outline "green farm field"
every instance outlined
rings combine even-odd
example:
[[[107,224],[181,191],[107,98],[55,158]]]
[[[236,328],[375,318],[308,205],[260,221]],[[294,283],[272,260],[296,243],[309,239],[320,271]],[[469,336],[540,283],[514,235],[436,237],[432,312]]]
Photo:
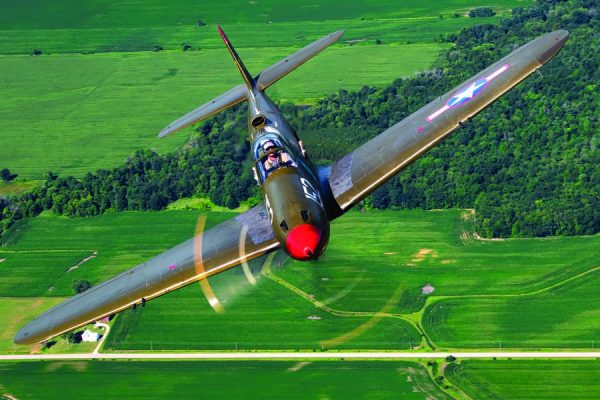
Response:
[[[191,130],[163,139],[157,139],[158,132],[173,120],[240,83],[240,78],[226,50],[215,49],[201,52],[171,52],[106,53],[91,55],[56,55],[44,57],[16,56],[0,56],[0,64],[6,73],[0,101],[0,148],[11,150],[3,153],[2,163],[23,178],[41,178],[49,170],[65,175],[81,176],[90,171],[122,164],[135,150],[151,148],[161,152],[173,151],[187,141]],[[344,87],[355,91],[366,84],[384,85],[399,77],[429,68],[440,49],[447,45],[439,43],[419,43],[410,45],[340,46],[330,49],[294,73],[293,79],[285,79],[268,91],[276,99],[287,101],[312,101]],[[257,72],[296,50],[295,48],[271,48],[268,55],[250,48],[239,50],[249,68]],[[339,64],[349,64],[348,68],[340,69]],[[348,63],[359,58],[361,63]],[[399,57],[408,57],[399,63]]]
[[[182,43],[189,43],[195,48],[207,49],[221,46],[219,42],[212,40],[215,35],[214,24],[221,23],[234,38],[239,47],[265,47],[300,46],[323,35],[323,30],[348,29],[349,35],[344,39],[358,42],[379,39],[391,43],[410,41],[429,42],[439,39],[439,35],[457,31],[463,27],[485,22],[495,22],[501,16],[509,14],[512,7],[529,5],[531,1],[511,0],[507,1],[489,0],[452,0],[441,3],[412,0],[399,3],[395,1],[367,1],[344,4],[337,1],[317,1],[309,5],[300,1],[284,2],[280,0],[253,2],[241,1],[221,2],[215,1],[195,2],[188,0],[177,0],[167,4],[158,0],[147,1],[142,4],[129,0],[116,3],[110,0],[82,3],[72,0],[58,3],[47,0],[32,5],[18,2],[8,2],[0,19],[0,54],[28,54],[36,47],[51,53],[120,51],[147,51],[157,44],[166,49],[182,49]],[[490,5],[498,15],[488,19],[465,17],[469,9]],[[200,26],[199,21],[207,25]]]
[[[102,1],[91,3],[42,1],[33,6],[27,3],[9,2],[0,17],[0,131],[3,165],[26,179],[41,179],[49,170],[64,175],[82,176],[89,171],[121,165],[136,149],[153,149],[160,152],[172,151],[183,144],[189,136],[190,130],[163,140],[156,139],[157,132],[176,118],[239,83],[240,79],[214,28],[215,22],[221,22],[252,72],[256,73],[312,41],[332,31],[345,29],[346,33],[342,41],[270,89],[269,94],[279,101],[309,104],[339,89],[356,90],[364,85],[381,86],[431,67],[440,51],[450,45],[439,41],[445,35],[476,24],[497,22],[501,15],[508,15],[511,7],[528,5],[530,1],[455,0],[440,5],[429,2],[369,2],[342,6],[336,1],[319,2],[310,6],[279,1],[259,2],[200,2],[179,1],[167,4],[154,0],[148,3]],[[469,18],[464,15],[476,6],[492,6],[498,14],[491,18]],[[45,53],[38,57],[28,56],[34,48]],[[193,49],[182,51],[182,43],[188,43]],[[152,52],[153,46],[162,46],[164,51]],[[198,19],[209,25],[198,26]]]
[[[337,361],[300,362],[294,361],[186,361],[182,362],[166,361],[123,362],[107,361],[61,361],[57,362],[26,362],[0,363],[0,393],[7,393],[19,399],[38,398],[80,399],[84,392],[87,399],[121,398],[134,399],[185,399],[194,398],[239,399],[257,398],[266,399],[305,399],[309,398],[346,399],[373,398],[374,394],[380,399],[436,399],[445,400],[451,398],[434,385],[422,364],[412,362],[386,361],[373,362]],[[33,378],[37,384],[31,385]]]
[[[450,366],[445,371],[446,378],[453,384],[458,386],[473,399],[513,399],[534,400],[549,399],[558,400],[567,399],[590,400],[600,398],[600,360],[466,360]]]
[[[250,350],[419,349],[540,348],[589,349],[600,340],[597,327],[599,296],[593,289],[599,261],[600,236],[551,238],[545,239],[477,240],[470,228],[470,210],[351,212],[333,223],[330,245],[321,260],[309,263],[289,262],[282,268],[273,268],[254,288],[240,287],[241,296],[225,296],[225,314],[217,315],[210,309],[197,283],[118,316],[105,345],[105,350],[121,351],[170,350]],[[192,236],[198,213],[194,211],[167,211],[158,213],[119,213],[90,218],[73,219],[44,216],[34,219],[16,241],[0,250],[2,282],[0,302],[9,308],[12,301],[71,295],[73,279],[87,279],[96,284]],[[431,309],[447,303],[456,304],[444,319],[431,318]],[[213,212],[208,214],[208,226],[230,217],[232,212]],[[96,255],[73,270],[67,270],[92,255]],[[219,290],[219,276],[210,282]],[[22,346],[16,352],[28,352],[28,347]],[[15,350],[9,341],[3,348]],[[518,312],[509,313],[510,307],[517,307]],[[501,338],[502,344],[495,343],[494,337]],[[29,268],[26,274],[19,272],[21,268]],[[6,332],[4,341],[12,336]]]

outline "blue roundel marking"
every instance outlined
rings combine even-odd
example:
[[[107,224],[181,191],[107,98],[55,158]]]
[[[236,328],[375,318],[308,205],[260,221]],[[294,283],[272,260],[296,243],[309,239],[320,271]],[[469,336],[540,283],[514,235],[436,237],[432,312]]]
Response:
[[[488,82],[486,79],[480,79],[450,98],[447,104],[450,107],[455,107],[461,105],[466,102],[470,100],[479,94],[484,89]]]

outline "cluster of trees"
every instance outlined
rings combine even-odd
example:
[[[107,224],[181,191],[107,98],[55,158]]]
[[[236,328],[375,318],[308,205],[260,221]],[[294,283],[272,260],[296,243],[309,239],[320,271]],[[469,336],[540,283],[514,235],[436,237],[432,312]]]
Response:
[[[0,170],[0,179],[6,182],[9,182],[14,179],[18,176],[18,174],[14,174],[7,168],[3,168],[5,169]]]
[[[341,91],[308,108],[282,105],[282,110],[298,130],[312,159],[320,163],[332,162],[475,74],[520,45],[544,33],[557,29],[570,29],[571,38],[559,56],[473,120],[373,194],[365,203],[375,208],[475,208],[479,233],[486,236],[532,236],[588,234],[600,232],[600,161],[598,123],[600,68],[598,55],[600,24],[599,14],[592,0],[538,0],[531,8],[514,8],[512,17],[496,25],[478,25],[447,37],[456,45],[441,55],[438,68],[408,79],[399,79],[383,89],[365,87],[355,92]],[[184,148],[172,154],[159,155],[149,151],[138,152],[122,167],[88,174],[82,179],[49,175],[45,185],[13,199],[0,201],[0,229],[5,229],[20,219],[37,215],[44,210],[71,216],[83,216],[122,210],[158,210],[177,199],[194,195],[208,196],[215,203],[233,208],[246,198],[257,195],[250,168],[244,106],[239,106],[204,123]]]
[[[92,286],[91,282],[90,282],[86,280],[78,279],[74,281],[73,282],[72,287],[75,293],[78,294],[83,292],[91,288]]]
[[[468,16],[471,17],[490,17],[496,15],[495,10],[494,12],[492,8],[486,7],[479,7],[469,11]]]

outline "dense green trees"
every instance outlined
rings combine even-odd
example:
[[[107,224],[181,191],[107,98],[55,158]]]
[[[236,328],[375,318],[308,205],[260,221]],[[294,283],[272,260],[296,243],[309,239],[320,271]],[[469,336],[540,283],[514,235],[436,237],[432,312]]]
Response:
[[[495,15],[496,14],[493,10],[492,8],[486,7],[479,7],[469,11],[468,16],[471,17],[490,17]]]
[[[600,20],[596,2],[591,0],[539,0],[531,7],[514,9],[511,18],[502,20],[499,25],[478,25],[447,37],[456,46],[441,54],[437,68],[409,79],[400,79],[381,89],[367,87],[355,92],[341,91],[308,108],[281,105],[282,110],[299,132],[312,159],[321,164],[332,162],[526,42],[544,33],[557,29],[570,29],[571,37],[562,52],[536,75],[532,76],[377,191],[365,202],[368,206],[383,208],[417,207],[422,208],[475,208],[479,234],[487,236],[533,236],[588,234],[600,232],[600,133],[598,128],[600,67]],[[252,180],[246,137],[245,106],[240,106],[210,119],[197,129],[198,133],[178,152],[161,156],[149,151],[139,151],[123,165],[110,171],[100,170],[79,179],[57,176],[50,172],[44,185],[9,201],[0,199],[0,231],[20,219],[36,215],[45,210],[72,216],[83,216],[123,210],[160,210],[173,200],[194,195],[208,196],[214,203],[233,208],[258,191]]]
[[[88,281],[79,279],[74,281],[72,287],[76,294],[82,293],[83,292],[91,288],[92,284]]]
[[[297,113],[301,135],[311,155],[321,160],[332,161],[476,73],[518,46],[546,32],[557,29],[570,29],[571,38],[559,56],[473,120],[373,194],[369,204],[379,208],[400,207],[438,208],[459,207],[476,209],[478,230],[484,236],[542,236],[560,234],[590,234],[600,231],[600,165],[598,117],[600,70],[600,43],[598,14],[591,1],[539,1],[533,7],[513,9],[513,17],[502,21],[500,25],[481,25],[466,29],[451,38],[457,45],[442,55],[438,69],[421,74],[415,78],[400,80],[383,89],[364,88],[354,93],[342,91],[323,100],[316,107]]]

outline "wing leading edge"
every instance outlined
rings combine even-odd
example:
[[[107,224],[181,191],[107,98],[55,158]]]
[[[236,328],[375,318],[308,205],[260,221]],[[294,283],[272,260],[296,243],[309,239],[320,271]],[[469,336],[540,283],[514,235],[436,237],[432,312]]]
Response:
[[[238,265],[245,260],[250,260],[277,248],[279,244],[274,237],[267,212],[262,204],[250,210],[214,227],[147,261],[111,279],[69,299],[39,316],[22,328],[13,339],[16,344],[31,344],[40,342],[135,305],[157,297],[186,285],[213,275]]]
[[[347,210],[365,197],[440,141],[466,121],[498,98],[540,67],[557,54],[567,40],[569,33],[563,30],[558,30],[544,35],[522,46],[453,90],[438,98],[331,165],[329,171],[329,182],[334,198],[343,210]]]

